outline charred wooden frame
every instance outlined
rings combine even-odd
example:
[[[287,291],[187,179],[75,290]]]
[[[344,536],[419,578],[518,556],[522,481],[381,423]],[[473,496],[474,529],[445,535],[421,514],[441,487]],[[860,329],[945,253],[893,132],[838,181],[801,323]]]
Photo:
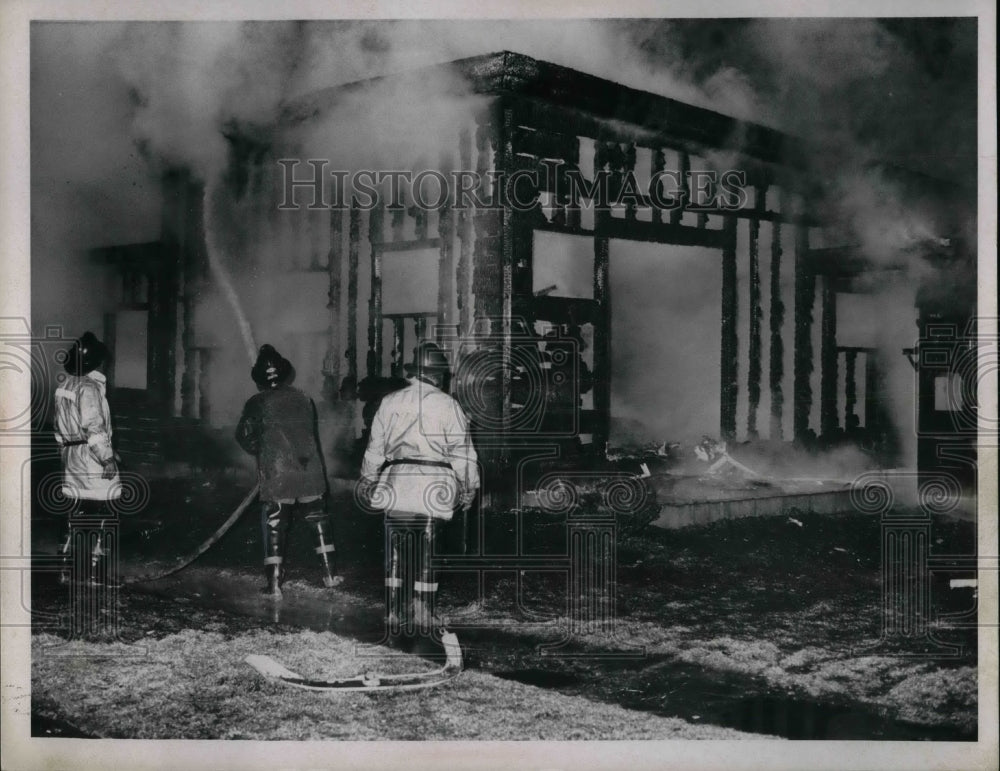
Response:
[[[795,440],[805,440],[809,435],[809,422],[812,403],[812,387],[810,382],[814,366],[813,361],[812,327],[815,292],[815,275],[808,258],[808,230],[801,225],[796,228],[795,247],[795,295],[793,395],[793,432]]]
[[[326,398],[332,401],[338,399],[341,378],[340,325],[341,297],[341,280],[343,257],[343,226],[344,212],[334,208],[330,213],[329,227],[330,241],[327,266],[329,283],[327,308],[330,316],[329,321],[327,351],[324,373],[324,390]]]
[[[784,364],[784,303],[781,290],[782,224],[796,228],[796,267],[794,373],[794,421],[796,437],[807,431],[811,406],[813,266],[808,261],[808,227],[816,223],[808,211],[767,210],[766,191],[772,185],[795,191],[804,154],[801,145],[781,133],[508,52],[453,62],[444,68],[461,75],[472,92],[490,97],[474,116],[475,126],[456,131],[456,155],[461,166],[481,173],[539,168],[546,161],[559,161],[558,173],[579,168],[581,137],[594,141],[594,169],[609,170],[612,191],[635,167],[639,147],[650,153],[650,174],[666,170],[668,151],[683,172],[690,171],[693,156],[703,157],[713,150],[736,150],[757,194],[752,206],[738,209],[701,209],[694,225],[683,225],[686,208],[654,212],[649,220],[638,218],[636,202],[631,200],[619,217],[607,209],[595,209],[592,229],[582,226],[581,203],[562,191],[548,190],[548,177],[543,175],[531,209],[489,207],[455,213],[448,207],[441,211],[436,239],[426,238],[426,217],[414,210],[416,242],[403,240],[404,213],[393,211],[389,241],[372,235],[372,291],[369,310],[368,375],[379,374],[381,362],[380,256],[384,251],[439,247],[437,321],[439,332],[456,324],[450,316],[453,298],[459,333],[485,332],[497,351],[502,382],[489,413],[504,426],[511,418],[510,370],[513,318],[566,323],[569,305],[593,324],[593,413],[584,421],[596,448],[604,448],[610,433],[611,377],[610,240],[615,239],[714,249],[720,251],[722,280],[720,434],[735,439],[739,391],[737,222],[748,219],[750,236],[749,365],[747,370],[748,434],[755,437],[761,396],[763,347],[759,249],[760,221],[773,222],[770,250],[770,436],[781,437]],[[533,234],[538,231],[589,237],[594,241],[594,288],[592,301],[532,295]],[[367,87],[364,82],[321,92],[290,107],[284,119],[291,123],[306,120],[335,104],[344,92]],[[436,68],[400,75],[400,79],[432,77]],[[401,333],[395,326],[394,361],[399,362]],[[348,337],[351,341],[351,300],[348,296]],[[369,223],[371,234],[382,226]]]
[[[784,323],[785,306],[782,297],[781,283],[782,233],[781,222],[776,220],[772,226],[771,260],[770,271],[770,316],[769,320],[770,332],[769,381],[771,396],[770,432],[771,439],[783,439],[783,411],[784,345],[782,331]]]
[[[581,169],[585,143],[594,143],[593,169],[609,171],[612,190],[623,185],[642,155],[651,175],[666,171],[685,172],[708,157],[732,157],[747,177],[745,190],[756,193],[752,204],[740,208],[698,207],[690,198],[691,178],[680,179],[689,194],[686,205],[664,211],[643,193],[619,210],[594,207],[592,226],[585,226],[579,192],[550,188],[549,176],[542,176],[526,210],[497,206],[457,208],[453,199],[435,214],[414,206],[392,209],[333,211],[322,229],[315,218],[306,237],[314,249],[298,268],[326,271],[329,280],[324,391],[337,399],[342,357],[346,359],[346,381],[358,382],[358,290],[363,232],[370,249],[365,375],[383,375],[383,322],[393,320],[393,370],[405,359],[407,321],[382,306],[382,255],[430,248],[438,251],[436,313],[413,316],[416,334],[426,334],[431,321],[441,343],[454,333],[495,348],[502,382],[488,411],[501,427],[510,424],[512,344],[519,319],[531,330],[536,320],[562,327],[593,323],[593,413],[581,415],[578,434],[591,434],[594,450],[603,450],[611,433],[611,240],[707,248],[718,253],[721,278],[720,435],[737,439],[737,404],[746,397],[746,436],[756,438],[763,388],[763,335],[761,222],[770,222],[768,346],[769,437],[783,439],[785,358],[782,235],[794,229],[794,344],[792,348],[792,425],[795,439],[809,436],[814,362],[812,331],[816,277],[823,277],[821,428],[824,432],[839,426],[837,399],[836,293],[853,261],[809,249],[809,228],[821,224],[808,203],[804,144],[777,131],[510,52],[500,52],[394,76],[401,88],[446,73],[457,89],[442,96],[473,97],[466,125],[456,124],[454,141],[438,158],[439,171],[473,168],[485,182],[488,172],[510,172],[557,162],[556,178]],[[536,297],[532,290],[535,233],[539,232],[582,236],[593,240],[593,298]],[[162,286],[180,290],[184,364],[180,391],[183,415],[196,416],[209,407],[198,400],[201,355],[192,342],[193,294],[204,273],[204,254],[188,246],[175,276]],[[325,90],[289,104],[275,128],[280,131],[322,115],[348,94],[364,94],[378,79]],[[741,260],[748,260],[746,394],[741,393],[739,281]],[[324,227],[330,238],[326,264],[314,242]],[[736,234],[746,220],[749,239],[745,256]],[[504,428],[486,438],[496,447],[505,444]],[[767,208],[767,190],[780,192],[775,210]],[[182,228],[199,227],[196,213],[188,213]],[[502,466],[511,459],[499,455],[487,462]],[[793,197],[807,202],[793,209],[785,202]],[[259,178],[250,175],[247,185],[259,188]],[[479,191],[498,199],[500,189]],[[413,237],[404,236],[411,221]]]
[[[725,230],[727,241],[722,254],[722,320],[721,331],[722,339],[721,366],[722,372],[720,402],[720,432],[723,439],[732,440],[736,435],[736,424],[738,381],[738,346],[737,323],[738,307],[736,249],[736,220],[728,216],[725,220]]]
[[[381,374],[382,352],[382,264],[384,213],[384,206],[378,205],[369,213],[369,241],[371,249],[370,294],[368,320],[368,351],[366,359],[366,372],[368,377],[376,377]]]
[[[347,351],[348,367],[348,378],[356,387],[358,375],[357,344],[358,273],[359,267],[360,243],[361,211],[355,206],[351,207],[349,221],[348,278],[347,300],[348,310],[347,333],[348,347]]]

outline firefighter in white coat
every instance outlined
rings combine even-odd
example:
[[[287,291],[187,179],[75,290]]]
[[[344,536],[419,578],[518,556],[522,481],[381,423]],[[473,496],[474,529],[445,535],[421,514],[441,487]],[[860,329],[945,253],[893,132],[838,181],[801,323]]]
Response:
[[[361,471],[361,491],[371,508],[384,511],[386,519],[387,592],[389,632],[431,631],[434,621],[433,605],[437,587],[431,567],[436,524],[451,520],[455,507],[470,508],[480,484],[476,452],[471,441],[467,418],[459,403],[442,390],[448,376],[448,362],[442,350],[432,342],[421,342],[414,351],[414,362],[405,365],[409,385],[384,397],[374,417]]]
[[[115,453],[113,449],[110,411],[106,396],[107,380],[99,368],[107,361],[108,349],[88,330],[68,352],[64,366],[66,375],[55,391],[55,439],[59,446],[63,475],[62,493],[76,504],[72,516],[91,519],[112,520],[116,515],[112,507],[122,494]],[[72,558],[71,539],[69,534],[62,549],[63,563],[61,581],[69,581],[69,565]],[[92,570],[102,553],[99,540],[92,556]]]

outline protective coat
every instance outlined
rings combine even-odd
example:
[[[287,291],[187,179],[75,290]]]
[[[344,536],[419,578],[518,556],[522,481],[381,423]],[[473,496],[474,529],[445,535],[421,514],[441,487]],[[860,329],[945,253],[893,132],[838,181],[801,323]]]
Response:
[[[63,492],[67,497],[102,501],[118,499],[121,494],[121,485],[117,472],[112,479],[103,479],[103,462],[114,458],[110,411],[106,396],[106,377],[96,370],[82,376],[67,375],[65,381],[55,390],[55,439],[59,445],[63,470]]]
[[[317,433],[317,417],[314,403],[305,393],[291,386],[283,386],[258,393],[246,402],[236,433],[236,439],[243,449],[257,457],[261,501],[290,502],[305,498],[322,496],[326,491],[326,478]]]
[[[474,492],[479,486],[477,456],[469,435],[467,419],[460,405],[451,397],[432,385],[412,378],[408,386],[385,396],[373,420],[369,442],[362,465],[362,478],[370,483],[378,481],[372,504],[385,510],[387,514],[405,516],[416,514],[449,521],[461,494]],[[447,464],[451,467],[407,464],[385,464],[401,460],[414,460]]]

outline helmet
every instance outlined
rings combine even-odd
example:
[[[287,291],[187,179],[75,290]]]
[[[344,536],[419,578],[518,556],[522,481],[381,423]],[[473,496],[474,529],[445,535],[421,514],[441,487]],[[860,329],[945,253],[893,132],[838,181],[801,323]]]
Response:
[[[72,348],[68,351],[64,365],[65,370],[68,374],[80,376],[87,374],[101,365],[107,359],[109,349],[88,330],[74,344]]]
[[[258,358],[251,371],[251,377],[260,389],[276,388],[290,381],[294,373],[294,369],[290,362],[279,354],[270,344],[263,344],[259,350]]]
[[[424,372],[440,374],[447,374],[449,370],[448,360],[440,347],[432,341],[422,341],[414,350],[413,361],[404,365],[404,369],[408,375],[419,375]]]

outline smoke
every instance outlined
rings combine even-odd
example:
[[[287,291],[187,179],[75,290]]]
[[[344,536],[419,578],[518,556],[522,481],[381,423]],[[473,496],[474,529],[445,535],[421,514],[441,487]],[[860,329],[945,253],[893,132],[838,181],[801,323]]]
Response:
[[[36,24],[32,33],[33,256],[39,268],[91,246],[157,238],[159,227],[158,174],[169,166],[193,168],[211,190],[220,190],[232,156],[232,132],[278,140],[269,131],[288,104],[319,89],[473,55],[507,49],[787,131],[808,141],[810,173],[824,183],[815,204],[847,223],[842,232],[825,234],[832,243],[849,243],[884,267],[903,267],[902,282],[912,287],[926,270],[916,245],[959,228],[974,233],[976,152],[976,23],[974,19],[814,20],[641,20],[618,20]],[[385,81],[343,97],[323,119],[285,133],[276,148],[328,159],[344,168],[436,165],[442,150],[455,153],[457,132],[469,126],[478,102],[444,74],[440,79]],[[303,307],[323,307],[321,282],[316,282],[319,306],[283,284],[284,276],[260,272],[260,264],[278,265],[292,247],[279,215],[232,201],[205,209],[212,269],[229,271],[235,329],[246,343],[253,322],[257,340],[289,340],[308,323],[322,331],[326,319],[303,319]],[[79,291],[54,288],[41,291],[36,307],[44,317],[66,318],[63,305],[79,302]],[[685,361],[706,356],[699,341],[663,362],[647,361],[652,379],[670,379]],[[912,298],[892,297],[890,327],[912,338]],[[912,178],[887,171],[899,166],[943,179],[934,198],[917,196]],[[245,306],[276,296],[287,310],[282,318],[253,318]],[[688,286],[691,303],[717,307],[717,286],[708,281]],[[746,339],[746,301],[741,293],[740,339]],[[885,342],[886,354],[900,359],[895,339]],[[791,372],[790,335],[786,334],[786,379]],[[359,327],[363,331],[366,286],[362,285]],[[791,297],[786,291],[786,329],[790,329]],[[733,163],[730,157],[705,159],[716,165]],[[745,365],[741,366],[741,399],[745,393]],[[628,273],[628,259],[615,268]]]
[[[953,277],[927,262],[928,246],[949,235],[960,234],[975,244],[976,200],[976,23],[974,19],[761,20],[673,21],[644,27],[637,35],[641,50],[716,99],[717,109],[782,129],[808,141],[807,172],[821,183],[811,202],[814,210],[841,223],[837,230],[813,234],[813,246],[850,246],[877,266],[864,288],[873,293],[863,325],[866,334],[851,344],[875,347],[885,380],[886,404],[899,437],[901,463],[912,466],[916,461],[914,373],[900,351],[913,345],[917,336],[915,301],[917,286],[935,285],[943,296],[951,286],[956,309],[963,307],[962,294],[968,294],[968,277]],[[740,275],[740,398],[745,402],[747,317],[744,273]],[[791,295],[786,292],[786,412],[790,411]],[[865,458],[841,458],[823,454],[817,462],[849,471]],[[814,409],[819,395],[819,371],[813,375]],[[732,158],[708,158],[715,167],[731,165]],[[766,241],[761,241],[761,265],[767,269]],[[742,432],[746,411],[741,403],[738,424]],[[785,248],[784,265],[793,257],[789,243]],[[746,254],[740,249],[740,265],[746,264]],[[813,323],[820,322],[817,302]],[[658,373],[668,378],[669,366]]]
[[[135,105],[131,128],[134,142],[145,151],[151,163],[189,167],[208,182],[225,170],[228,152],[224,131],[232,124],[271,123],[279,104],[295,83],[300,63],[298,54],[302,26],[294,22],[246,23],[210,22],[189,23],[128,23],[110,43],[107,51],[129,89]]]

